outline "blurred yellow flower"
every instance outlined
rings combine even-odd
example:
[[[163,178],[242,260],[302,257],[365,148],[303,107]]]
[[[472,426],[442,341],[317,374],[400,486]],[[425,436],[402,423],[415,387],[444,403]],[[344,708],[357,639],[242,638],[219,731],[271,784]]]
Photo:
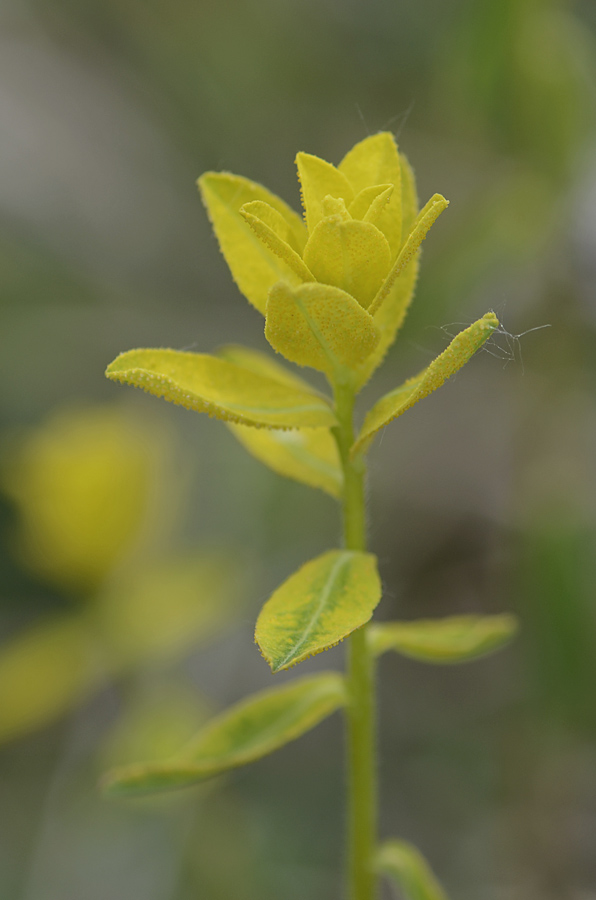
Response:
[[[19,551],[28,566],[44,581],[87,598],[77,610],[42,619],[14,636],[0,651],[0,744],[45,725],[87,699],[91,693],[110,680],[130,675],[150,664],[171,664],[198,642],[209,638],[227,621],[232,607],[234,564],[225,554],[156,552],[155,539],[178,511],[182,480],[178,469],[174,473],[168,436],[149,422],[107,406],[56,411],[43,426],[15,440],[2,471],[2,488],[15,500],[20,516]]]
[[[15,441],[2,472],[2,488],[16,503],[20,516],[18,549],[27,566],[44,580],[60,588],[83,593],[93,592],[131,549],[146,525],[153,495],[156,472],[163,454],[163,438],[147,425],[112,408],[97,407],[56,411],[41,428],[31,431]]]

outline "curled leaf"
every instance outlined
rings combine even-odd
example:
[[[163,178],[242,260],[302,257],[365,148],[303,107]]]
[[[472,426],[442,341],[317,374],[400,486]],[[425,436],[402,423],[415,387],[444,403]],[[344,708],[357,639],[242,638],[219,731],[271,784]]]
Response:
[[[357,380],[358,387],[362,387],[369,379],[374,372],[382,363],[389,349],[393,344],[413,298],[419,271],[419,254],[415,254],[399,277],[394,283],[392,289],[380,308],[375,313],[373,320],[379,332],[379,341],[376,347],[369,357],[359,366]]]
[[[517,632],[518,624],[515,616],[507,614],[492,616],[455,616],[437,620],[425,620],[383,623],[371,626],[368,635],[371,651],[377,656],[389,650],[393,650],[401,654],[426,663],[444,664],[465,662],[490,654],[509,642]]]
[[[446,209],[449,203],[441,194],[435,194],[419,214],[390,272],[370,305],[370,310],[373,315],[387,299],[396,281],[414,257],[432,226],[441,213]]]
[[[435,877],[430,867],[422,855],[414,846],[407,842],[394,839],[386,842],[379,849],[376,860],[376,866],[379,871],[386,874],[403,894],[404,900],[447,900],[447,896]]]
[[[280,282],[271,289],[267,306],[265,336],[272,346],[290,361],[310,366],[332,376],[341,368],[355,368],[371,353],[378,341],[378,333],[372,318],[353,297],[340,289],[329,285],[314,283],[306,284],[294,289],[286,283]]]
[[[306,230],[301,222],[299,227],[294,227],[295,222],[293,210],[291,218],[285,217],[276,209],[267,202],[260,200],[253,200],[244,204],[240,209],[257,217],[264,223],[282,240],[300,255],[302,254],[306,240]]]
[[[289,244],[273,227],[253,212],[257,206],[262,213],[262,208],[267,204],[247,203],[240,210],[240,214],[264,245],[290,268],[296,277],[302,282],[314,281],[313,276],[299,254]],[[276,212],[271,207],[271,212]]]
[[[397,334],[402,325],[414,295],[418,275],[420,252],[417,252],[404,267],[373,317],[380,334],[379,343],[373,352],[359,368],[357,384],[360,389],[383,361],[389,349],[393,344]],[[418,213],[419,207],[414,174],[404,154],[399,154],[401,177],[401,234],[406,237],[410,234]]]
[[[381,587],[375,555],[354,551],[337,550],[327,552],[305,564],[278,588],[264,606],[257,621],[255,638],[265,658],[274,672],[289,668],[309,657],[330,648],[369,620],[381,597]]]
[[[417,402],[439,388],[450,377],[461,368],[488,339],[500,323],[493,312],[489,312],[455,337],[443,353],[439,356],[423,371],[380,399],[367,414],[360,433],[351,451],[353,455],[364,452],[368,447],[374,434],[409,409]]]
[[[106,371],[107,378],[139,387],[157,396],[191,409],[228,421],[261,427],[284,428],[330,426],[335,425],[335,418],[329,405],[320,395],[291,387],[223,359],[212,356],[164,349],[150,350],[139,349],[123,353],[112,362]]]
[[[104,778],[104,787],[108,793],[118,796],[132,796],[186,787],[229,770],[252,762],[265,756],[304,734],[344,704],[346,700],[343,678],[337,673],[328,672],[295,680],[278,688],[263,691],[238,703],[208,723],[188,745],[175,757],[163,763],[137,764],[114,770]]]
[[[261,239],[248,227],[239,212],[242,206],[252,201],[259,201],[273,208],[286,223],[299,250],[303,249],[306,237],[304,226],[297,214],[279,198],[260,185],[245,178],[228,173],[206,172],[198,181],[199,188],[222,253],[241,292],[259,310],[264,314],[269,287],[281,278],[299,281],[292,269],[283,261],[263,246]]]
[[[393,192],[394,188],[392,184],[383,184],[379,185],[373,185],[362,189],[356,196],[350,205],[349,211],[353,219],[371,221],[374,225],[376,216],[388,201]]]

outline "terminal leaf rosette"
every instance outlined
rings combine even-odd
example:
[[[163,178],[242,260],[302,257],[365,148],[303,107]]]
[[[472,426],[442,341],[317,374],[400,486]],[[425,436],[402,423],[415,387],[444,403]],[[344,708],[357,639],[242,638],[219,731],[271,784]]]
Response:
[[[356,143],[337,167],[313,154],[299,152],[296,158],[305,222],[281,199],[257,183],[231,173],[206,172],[199,180],[200,192],[223,254],[240,291],[267,319],[267,335],[275,349],[294,362],[337,373],[338,349],[342,364],[353,370],[355,387],[360,388],[380,364],[402,324],[414,292],[420,246],[432,224],[447,205],[447,200],[435,194],[420,213],[413,173],[390,132],[381,132]],[[337,331],[331,364],[327,349],[314,346],[321,337],[328,346],[330,330]],[[350,309],[349,300],[370,313],[373,323]],[[329,293],[334,288],[345,293],[343,305]],[[283,316],[279,309],[282,297],[286,299]],[[293,324],[299,333],[290,342]],[[321,316],[331,328],[321,325]]]

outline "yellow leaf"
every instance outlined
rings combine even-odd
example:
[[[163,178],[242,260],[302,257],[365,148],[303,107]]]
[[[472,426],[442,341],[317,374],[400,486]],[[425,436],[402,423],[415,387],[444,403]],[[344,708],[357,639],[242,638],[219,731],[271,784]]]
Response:
[[[383,216],[394,192],[394,185],[389,185],[373,199],[366,213],[363,218],[363,222],[369,222],[377,227],[386,235],[387,231],[387,227],[383,223]]]
[[[220,419],[259,427],[286,428],[329,426],[335,425],[335,417],[328,403],[317,394],[295,389],[217,357],[165,349],[148,350],[140,349],[123,353],[112,362],[106,371],[107,378],[139,387],[157,396],[191,409]]]
[[[12,639],[3,649],[0,655],[0,743],[16,738],[47,724],[77,705],[106,678],[106,672],[100,648],[82,616],[59,619],[33,627]]]
[[[389,244],[383,234],[372,224],[355,220],[345,221],[337,215],[321,220],[311,233],[304,252],[304,261],[318,281],[338,287],[350,294],[365,308],[369,306],[389,270],[391,259]]]
[[[364,139],[353,146],[346,154],[338,166],[339,171],[346,177],[355,192],[359,192],[372,185],[393,184],[399,189],[401,176],[399,155],[394,137],[390,132],[380,132]]]
[[[368,447],[375,433],[412,407],[417,402],[439,388],[442,384],[465,364],[492,334],[499,324],[495,314],[490,312],[457,335],[442,354],[420,373],[380,399],[367,414],[360,433],[351,451],[353,455],[364,452]]]
[[[402,324],[413,297],[418,276],[420,255],[418,251],[402,269],[400,276],[394,282],[388,294],[373,317],[380,333],[380,339],[376,349],[360,368],[357,382],[359,389],[363,386],[383,361],[387,352],[394,342],[398,331]],[[414,225],[419,209],[414,174],[405,156],[400,154],[402,197],[402,235],[408,236]]]
[[[413,258],[419,249],[428,232],[438,217],[447,207],[450,203],[441,195],[435,194],[428,202],[417,218],[390,272],[370,305],[370,310],[373,315],[380,308],[387,298],[396,281]],[[406,314],[404,309],[401,319]]]
[[[402,169],[396,143],[392,134],[388,132],[381,132],[365,139],[354,146],[345,156],[338,168],[344,174],[356,193],[372,185],[391,184],[395,187],[389,201],[380,214],[378,219],[375,223],[387,238],[394,258],[400,248],[402,237],[402,195],[401,181]]]
[[[246,449],[259,460],[281,475],[313,487],[319,488],[337,498],[341,496],[343,477],[336,443],[329,430],[321,428],[307,430],[277,431],[250,428],[240,425],[230,424],[228,427]]]
[[[264,313],[269,287],[281,278],[299,281],[291,268],[267,249],[242,218],[239,211],[242,206],[251,201],[259,200],[274,208],[286,222],[299,247],[304,247],[305,235],[304,225],[297,214],[280,199],[260,185],[245,178],[227,173],[206,172],[198,181],[201,194],[223,255],[240,290],[257,309]]]
[[[393,185],[382,184],[380,185],[372,185],[361,190],[356,196],[350,205],[349,212],[353,219],[370,221],[375,224],[375,217],[378,213],[388,201],[394,189]]]
[[[405,900],[447,900],[447,896],[438,882],[425,859],[415,847],[407,842],[393,839],[384,843],[379,849],[376,860],[376,869],[388,875],[402,893]]]
[[[377,656],[389,650],[393,650],[403,655],[428,663],[444,664],[465,662],[494,652],[512,639],[519,627],[515,616],[507,614],[492,616],[455,616],[437,620],[422,620],[407,622],[390,622],[371,626],[368,636],[372,652]]]
[[[276,209],[268,203],[261,200],[254,200],[246,203],[241,207],[267,224],[284,242],[288,244],[301,256],[307,239],[307,232],[302,222],[296,217],[300,223],[299,231],[293,230],[294,214],[292,210],[292,219],[288,220]]]
[[[285,263],[293,272],[301,282],[314,281],[313,276],[297,252],[266,222],[253,213],[254,208],[259,204],[255,202],[246,204],[240,209],[240,214],[265,246]]]
[[[352,201],[354,194],[353,190],[346,178],[331,164],[311,154],[301,152],[297,154],[296,161],[301,188],[302,198],[308,230],[310,234],[323,216],[323,201],[327,195],[344,200],[347,206]]]
[[[257,350],[241,345],[225,345],[218,350],[218,356],[243,368],[248,369],[256,374],[272,379],[291,388],[303,391],[314,392],[313,387],[304,379],[294,372],[290,370],[269,355]]]
[[[330,648],[369,620],[381,597],[381,585],[374,555],[354,551],[337,550],[327,552],[304,565],[278,588],[264,606],[257,621],[255,638],[265,658],[274,672],[289,668],[309,657]]]
[[[307,365],[324,372],[331,377],[343,368],[354,368],[372,352],[378,341],[378,334],[372,318],[354,298],[338,288],[318,283],[310,283],[294,289],[284,282],[280,282],[271,289],[267,306],[265,336],[272,346],[289,360],[300,365]]]
[[[412,229],[419,212],[419,203],[415,178],[414,173],[404,153],[400,154],[402,197],[402,237],[406,239]]]
[[[346,703],[346,696],[343,678],[337,673],[328,672],[295,680],[281,687],[263,691],[235,705],[208,723],[190,743],[175,757],[163,763],[137,764],[114,770],[104,780],[104,787],[111,795],[124,796],[151,793],[184,787],[257,760],[301,736]]]
[[[413,297],[418,276],[419,268],[419,253],[410,261],[394,284],[386,299],[374,315],[373,320],[379,332],[379,341],[374,351],[359,367],[357,381],[357,385],[360,389],[369,379],[374,372],[382,363],[389,349],[393,344]]]

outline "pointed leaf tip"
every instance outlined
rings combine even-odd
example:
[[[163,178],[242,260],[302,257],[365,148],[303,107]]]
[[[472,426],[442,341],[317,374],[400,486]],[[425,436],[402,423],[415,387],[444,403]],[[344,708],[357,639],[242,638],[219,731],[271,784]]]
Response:
[[[377,870],[387,875],[395,885],[403,894],[405,900],[448,900],[447,896],[421,853],[410,843],[398,840],[389,840],[382,845],[377,853],[376,862]]]
[[[353,200],[354,192],[346,177],[333,165],[315,155],[299,152],[296,157],[296,163],[301,186],[302,198],[308,230],[310,234],[324,215],[323,205],[325,197],[329,195],[344,200],[347,205]]]
[[[336,672],[325,672],[316,675],[298,679],[282,686],[263,691],[236,704],[208,723],[179,755],[162,763],[140,764],[119,768],[107,774],[102,785],[105,792],[113,796],[131,796],[154,793],[185,787],[262,758],[304,734],[346,703],[346,695],[343,677]]]
[[[263,212],[262,207],[266,205],[255,202],[246,204],[239,210],[240,215],[261,241],[265,247],[286,264],[291,271],[296,276],[298,283],[307,282],[315,280],[308,268],[300,256],[287,241],[287,235],[284,237],[280,236],[279,231],[269,223],[273,218],[270,214],[267,221],[261,217]],[[256,206],[260,215],[254,213]],[[271,207],[271,213],[276,212]]]
[[[416,255],[432,226],[440,215],[449,206],[449,201],[439,194],[435,194],[421,211],[416,219],[408,236],[396,259],[394,264],[370,306],[370,310],[373,315],[379,310],[390,295],[393,287],[399,277]]]
[[[371,554],[352,551],[335,550],[328,552],[305,564],[278,588],[264,606],[257,621],[255,638],[265,658],[274,672],[289,668],[309,657],[332,647],[369,620],[381,597],[381,585],[377,569],[376,557]]]
[[[491,336],[500,323],[493,312],[489,312],[455,337],[444,351],[423,371],[383,397],[370,409],[366,416],[360,433],[350,453],[354,456],[367,450],[374,435],[382,428],[411,408],[414,404],[439,388],[469,360]]]
[[[221,251],[240,290],[253,306],[264,314],[269,287],[281,278],[301,281],[283,259],[264,247],[262,241],[246,223],[240,214],[241,206],[258,200],[273,209],[285,223],[293,239],[294,246],[302,249],[306,239],[306,230],[299,216],[282,200],[261,185],[246,178],[224,172],[206,172],[198,179],[198,186]]]

